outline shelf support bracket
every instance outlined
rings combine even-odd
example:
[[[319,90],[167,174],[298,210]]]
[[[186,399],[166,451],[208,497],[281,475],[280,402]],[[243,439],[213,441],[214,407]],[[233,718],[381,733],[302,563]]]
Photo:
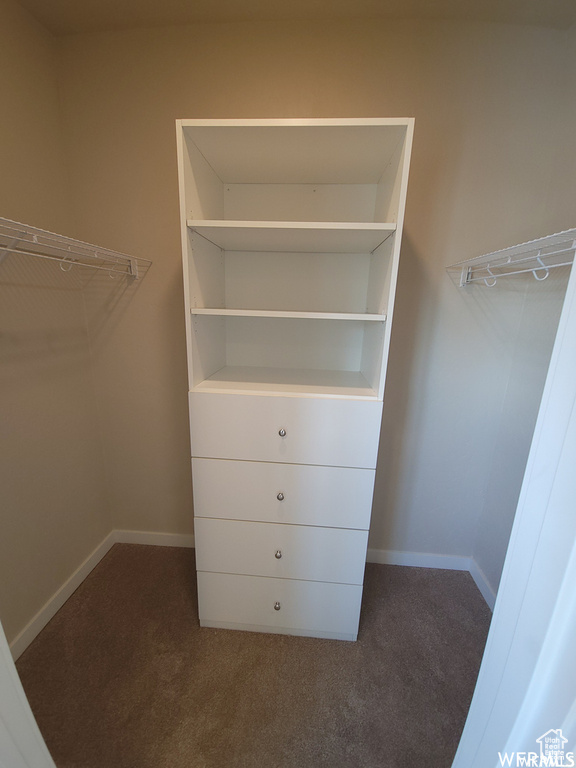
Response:
[[[461,272],[460,287],[464,287],[470,283],[472,275],[472,267],[468,266],[462,268]]]
[[[9,254],[11,252],[16,248],[20,241],[20,238],[15,238],[10,241],[8,245],[4,246],[0,246],[0,264],[2,264],[5,259]]]

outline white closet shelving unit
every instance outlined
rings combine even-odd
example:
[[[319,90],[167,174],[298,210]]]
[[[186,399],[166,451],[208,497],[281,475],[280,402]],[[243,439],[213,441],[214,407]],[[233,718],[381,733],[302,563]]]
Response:
[[[202,625],[355,640],[358,622],[413,130],[411,119],[239,120],[178,120],[177,129],[188,352],[192,456],[200,620]]]
[[[150,260],[135,257],[42,229],[0,217],[0,264],[9,255],[40,258],[59,262],[63,271],[68,271],[73,267],[83,267],[105,271],[112,277],[125,276],[136,280],[145,273],[151,264]]]

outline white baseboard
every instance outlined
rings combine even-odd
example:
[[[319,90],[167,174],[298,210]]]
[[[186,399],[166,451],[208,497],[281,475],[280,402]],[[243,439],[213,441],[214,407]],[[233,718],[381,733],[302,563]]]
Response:
[[[409,552],[389,550],[368,549],[367,557],[367,561],[372,563],[396,565],[442,569],[469,571],[470,558],[461,556],[443,555],[428,553]]]
[[[490,609],[493,611],[496,595],[474,558],[461,556],[427,553],[407,552],[388,550],[368,549],[367,561],[372,563],[454,570],[460,570],[469,572]]]
[[[190,548],[194,548],[194,538],[192,534],[179,534],[125,530],[113,530],[94,550],[45,604],[10,644],[13,660],[17,659],[107,553],[115,543],[123,543]],[[367,561],[373,563],[469,571],[490,609],[494,608],[495,594],[474,558],[457,556],[387,550],[369,549],[367,555]]]
[[[176,534],[156,532],[151,532],[127,530],[116,530],[112,532],[115,536],[115,543],[125,543],[149,545],[190,548],[194,548],[194,538],[193,534]]]
[[[471,557],[471,566],[469,571],[477,586],[491,610],[493,611],[496,599],[496,593],[489,583],[485,575],[475,560]]]
[[[10,644],[10,651],[15,662],[19,657],[84,580],[103,558],[115,543],[127,543],[179,547],[194,547],[194,535],[121,530],[113,530],[93,551],[36,614]]]
[[[10,649],[14,662],[18,658],[79,586],[115,543],[114,531],[112,531],[92,552],[36,614],[10,644]]]

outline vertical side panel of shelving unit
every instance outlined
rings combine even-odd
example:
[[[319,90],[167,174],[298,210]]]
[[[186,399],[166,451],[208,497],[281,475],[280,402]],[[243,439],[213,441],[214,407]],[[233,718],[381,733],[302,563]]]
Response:
[[[189,282],[190,278],[189,261],[189,233],[186,223],[188,215],[186,201],[186,187],[190,172],[187,148],[185,145],[182,121],[176,120],[176,138],[179,193],[181,241],[184,289],[185,324],[187,349],[188,386],[190,390],[193,385],[192,340],[192,319],[190,311],[190,301]]]
[[[186,212],[186,219],[222,219],[224,215],[224,200],[223,183],[209,164],[194,142],[193,135],[193,127],[182,126],[182,167]]]
[[[368,383],[375,392],[379,393],[381,386],[381,377],[385,368],[383,364],[383,353],[384,341],[386,333],[386,322],[372,322],[365,324],[361,353],[360,371]]]
[[[223,317],[194,315],[194,308],[225,308],[225,267],[224,252],[217,246],[193,230],[189,230],[188,241],[188,288],[192,317],[191,328],[192,382],[195,387],[226,365],[226,321]]]
[[[388,315],[394,297],[391,292],[394,270],[394,248],[396,233],[391,233],[369,256],[369,271],[367,279],[366,311],[370,313]]]
[[[406,119],[405,135],[397,146],[391,160],[382,177],[380,191],[377,197],[377,206],[375,214],[375,221],[391,219],[397,223],[396,231],[390,242],[390,267],[385,284],[388,296],[386,309],[387,319],[385,326],[382,354],[382,364],[378,389],[379,399],[383,399],[390,343],[400,255],[407,189],[414,125],[414,118]]]
[[[208,378],[226,366],[227,360],[226,348],[227,344],[227,331],[226,318],[217,316],[211,316],[193,315],[191,325],[191,336],[190,343],[192,362],[191,387],[197,387]]]
[[[181,229],[185,302],[185,314],[188,360],[189,388],[193,388],[225,365],[225,324],[222,318],[197,317],[190,313],[194,307],[224,307],[224,275],[223,256],[221,250],[187,227],[187,219],[193,217],[200,218],[209,216],[213,218],[222,217],[223,209],[222,183],[203,157],[194,143],[191,128],[178,121],[176,121]]]
[[[188,285],[191,308],[225,308],[225,263],[224,252],[217,246],[193,230],[189,229],[187,241],[188,265]]]
[[[405,187],[403,183],[404,179],[405,160],[409,157],[408,134],[410,126],[408,124],[400,136],[388,163],[384,169],[377,186],[374,216],[374,222],[397,222],[402,201],[402,192]]]

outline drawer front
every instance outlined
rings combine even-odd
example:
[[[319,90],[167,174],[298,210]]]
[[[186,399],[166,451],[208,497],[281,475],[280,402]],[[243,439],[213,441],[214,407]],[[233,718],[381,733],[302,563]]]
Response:
[[[324,398],[276,397],[241,395],[228,395],[193,392],[189,393],[192,455],[198,457],[355,467],[374,469],[376,465],[382,410],[382,401],[345,400]]]
[[[354,585],[299,581],[199,572],[198,577],[199,613],[201,625],[289,634],[301,634],[342,639],[355,640],[357,635],[362,594],[362,587]]]
[[[198,571],[205,571],[363,585],[368,532],[363,531],[214,519],[210,518],[195,518],[196,563]]]
[[[194,513],[196,517],[211,517],[266,522],[363,529],[369,529],[375,474],[375,470],[366,469],[213,459],[193,458],[192,463],[194,499]]]

